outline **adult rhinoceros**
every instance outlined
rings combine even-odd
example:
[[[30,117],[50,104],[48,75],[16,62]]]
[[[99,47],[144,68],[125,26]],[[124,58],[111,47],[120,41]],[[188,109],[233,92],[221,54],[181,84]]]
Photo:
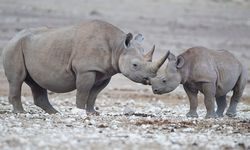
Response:
[[[112,76],[117,73],[121,73],[133,81],[142,83],[146,83],[149,78],[155,76],[156,72],[166,59],[166,55],[157,62],[152,62],[152,57],[155,47],[144,56],[142,48],[138,42],[142,39],[141,35],[137,35],[134,39],[131,33],[126,34],[116,27],[108,23],[101,21],[96,20],[69,27],[55,28],[44,28],[26,29],[17,34],[7,45],[3,51],[3,62],[5,73],[9,83],[9,101],[13,106],[14,112],[19,113],[24,112],[21,101],[21,87],[23,82],[28,84],[32,91],[35,104],[50,114],[57,112],[48,101],[47,90],[60,93],[68,92],[77,89],[76,100],[76,104],[78,108],[85,109],[88,114],[97,114],[94,108],[95,101],[98,94],[109,82]]]

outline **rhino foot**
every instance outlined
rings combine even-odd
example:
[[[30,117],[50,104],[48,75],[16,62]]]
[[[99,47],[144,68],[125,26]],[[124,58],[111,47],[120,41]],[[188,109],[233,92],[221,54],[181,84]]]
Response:
[[[213,113],[207,113],[205,117],[206,119],[211,118],[218,118],[218,116],[215,112]]]
[[[23,109],[15,109],[14,108],[13,113],[17,113],[15,114],[20,113],[28,113]]]
[[[186,115],[186,117],[191,118],[198,118],[198,116],[197,112],[193,112],[189,111]]]
[[[99,116],[100,114],[98,111],[94,110],[88,111],[90,110],[86,110],[86,114],[89,116]]]
[[[55,109],[53,108],[45,110],[46,113],[51,114],[55,114],[59,112]]]
[[[220,112],[216,111],[217,117],[218,117],[220,118],[224,116],[222,112]]]
[[[233,112],[227,111],[226,115],[229,117],[235,117],[236,116],[236,112]]]

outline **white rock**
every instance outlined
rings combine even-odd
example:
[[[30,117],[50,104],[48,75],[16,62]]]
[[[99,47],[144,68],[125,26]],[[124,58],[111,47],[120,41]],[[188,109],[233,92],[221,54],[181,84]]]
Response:
[[[82,115],[86,115],[86,111],[82,109],[76,108],[77,107],[73,108],[72,107],[71,113],[72,111],[72,114]]]
[[[123,111],[123,114],[130,115],[134,114],[135,113],[134,109],[133,109],[130,107],[126,106]]]
[[[131,105],[135,105],[135,101],[132,99],[131,99],[126,102],[126,103]]]
[[[115,130],[119,129],[117,128],[119,127],[115,124],[111,125],[111,128]]]
[[[212,125],[212,128],[216,129],[217,128],[220,126],[217,124],[216,125]]]
[[[89,124],[94,125],[96,124],[96,121],[92,119],[89,121]]]
[[[185,132],[193,132],[195,130],[192,128],[186,128],[181,131]]]
[[[67,118],[62,121],[66,123],[71,123],[75,121],[77,119],[73,118]]]

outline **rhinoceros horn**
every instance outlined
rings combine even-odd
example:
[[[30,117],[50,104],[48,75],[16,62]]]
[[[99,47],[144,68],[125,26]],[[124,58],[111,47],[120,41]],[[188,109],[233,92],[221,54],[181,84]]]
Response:
[[[151,62],[152,62],[152,57],[155,49],[155,45],[153,45],[152,49],[145,55],[144,56],[146,60],[146,61]]]
[[[161,59],[157,61],[152,63],[152,66],[151,66],[154,71],[155,69],[155,71],[159,69],[168,57],[170,53],[170,51],[168,51]]]

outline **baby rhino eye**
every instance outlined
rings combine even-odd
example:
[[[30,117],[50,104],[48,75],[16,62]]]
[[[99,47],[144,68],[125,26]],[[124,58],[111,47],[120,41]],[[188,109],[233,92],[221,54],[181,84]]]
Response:
[[[133,67],[137,67],[137,63],[136,65],[134,62]]]
[[[166,79],[163,79],[162,82],[165,83],[166,83]]]

